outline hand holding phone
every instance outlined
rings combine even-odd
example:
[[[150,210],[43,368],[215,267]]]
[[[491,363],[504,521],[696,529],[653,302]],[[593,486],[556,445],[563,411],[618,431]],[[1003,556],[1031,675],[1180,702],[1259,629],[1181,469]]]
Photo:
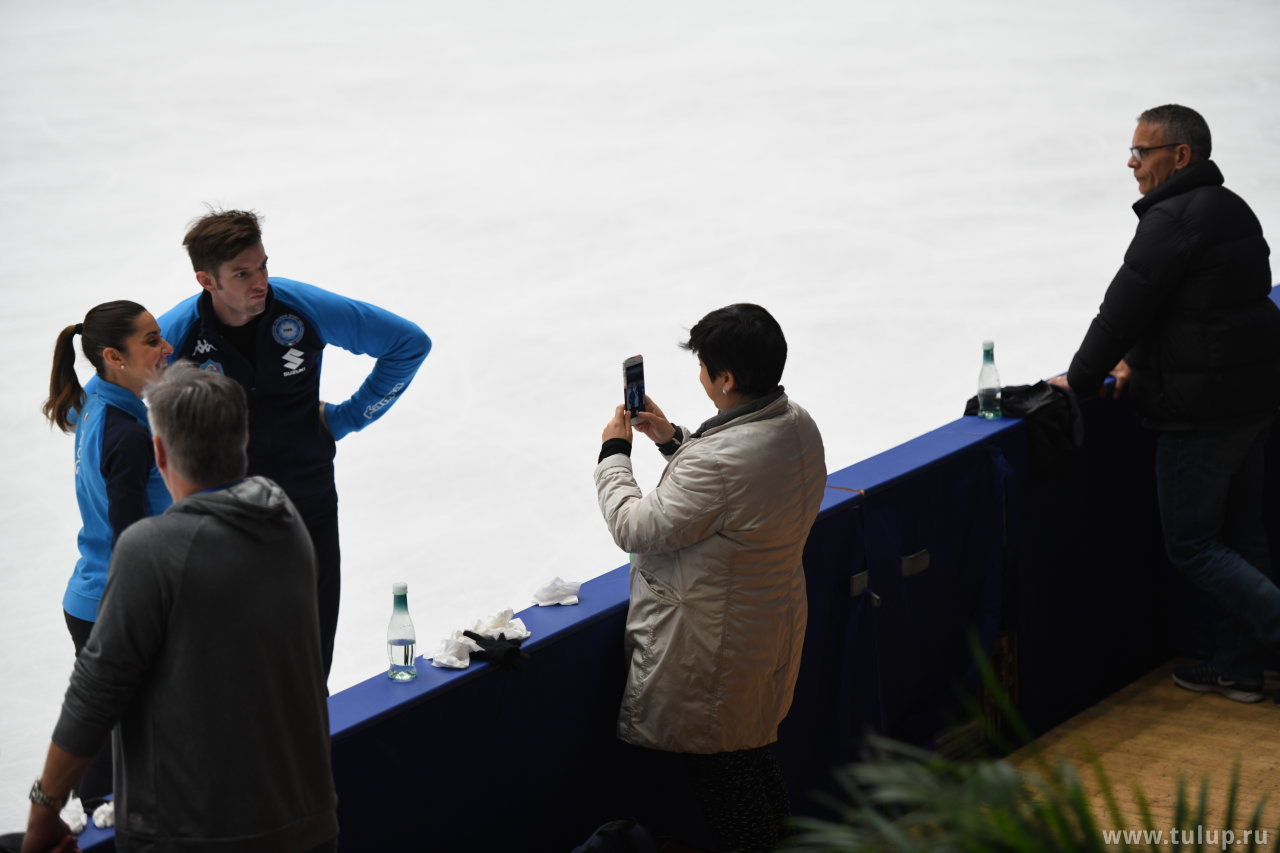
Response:
[[[652,399],[645,396],[643,410],[632,418],[631,422],[635,430],[649,438],[656,444],[663,444],[670,440],[675,434],[675,428]]]

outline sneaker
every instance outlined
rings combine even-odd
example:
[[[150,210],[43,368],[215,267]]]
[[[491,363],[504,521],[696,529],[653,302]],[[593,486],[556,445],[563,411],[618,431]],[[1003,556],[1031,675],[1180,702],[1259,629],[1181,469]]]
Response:
[[[1173,681],[1181,687],[1197,692],[1217,692],[1235,701],[1249,703],[1260,702],[1264,697],[1261,680],[1249,681],[1236,681],[1222,676],[1211,664],[1203,663],[1195,665],[1176,668],[1172,674]]]

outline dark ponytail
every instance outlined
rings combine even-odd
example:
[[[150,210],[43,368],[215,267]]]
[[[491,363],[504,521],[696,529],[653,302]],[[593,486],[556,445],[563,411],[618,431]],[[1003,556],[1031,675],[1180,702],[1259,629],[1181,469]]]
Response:
[[[48,420],[64,432],[71,432],[75,428],[70,419],[70,412],[82,405],[84,393],[75,370],[74,335],[82,335],[82,351],[99,376],[105,377],[104,349],[110,347],[125,352],[127,339],[132,335],[137,317],[145,311],[144,307],[132,301],[118,300],[96,306],[87,313],[83,322],[65,327],[58,336],[54,349],[48,399],[43,403],[42,412]]]

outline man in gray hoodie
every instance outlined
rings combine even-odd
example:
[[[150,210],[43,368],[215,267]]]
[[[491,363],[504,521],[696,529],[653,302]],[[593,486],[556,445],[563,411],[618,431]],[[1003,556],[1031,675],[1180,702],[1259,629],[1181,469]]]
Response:
[[[328,717],[317,612],[315,559],[309,536],[292,503],[275,483],[263,477],[246,478],[247,406],[243,388],[224,376],[178,363],[146,391],[158,468],[175,502],[165,514],[134,523],[118,539],[96,625],[74,668],[43,772],[31,789],[32,806],[23,851],[74,849],[74,839],[58,814],[72,787],[114,727],[116,838],[118,850],[314,851],[336,849],[336,799],[329,763]]]

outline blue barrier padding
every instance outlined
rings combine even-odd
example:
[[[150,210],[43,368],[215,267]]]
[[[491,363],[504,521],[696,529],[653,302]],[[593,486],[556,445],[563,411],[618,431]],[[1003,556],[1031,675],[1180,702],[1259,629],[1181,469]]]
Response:
[[[1009,567],[1010,630],[1016,641],[1016,702],[1032,733],[1044,732],[1149,670],[1163,658],[1155,631],[1155,598],[1159,531],[1154,502],[1154,466],[1149,434],[1142,430],[1127,401],[1090,399],[1081,401],[1086,433],[1083,455],[1074,474],[1066,479],[1049,481],[1023,476],[1011,479],[1010,529],[1018,533],[1010,538]]]
[[[850,502],[855,502],[861,499],[861,493],[857,491],[844,489],[828,485],[822,499],[819,511],[819,518],[840,507]]]
[[[879,647],[891,651],[881,690],[889,736],[930,746],[937,735],[966,721],[964,698],[978,696],[978,683],[969,644],[970,635],[989,651],[1001,627],[1005,532],[1005,482],[1010,472],[998,447],[987,446],[975,452],[954,454],[921,471],[917,477],[867,495],[864,543],[873,586],[881,600]]]
[[[79,836],[78,845],[85,851],[91,850],[95,853],[115,853],[114,829],[99,829],[90,822]]]
[[[583,585],[581,605],[530,610],[520,613],[540,640],[526,643],[530,657],[521,671],[503,671],[482,663],[445,680],[451,689],[437,689],[368,725],[353,725],[335,734],[332,747],[341,826],[354,849],[395,849],[406,842],[406,825],[387,816],[390,803],[407,816],[424,816],[413,835],[423,840],[422,850],[500,849],[513,844],[525,850],[568,850],[605,820],[598,816],[626,817],[647,792],[658,811],[685,825],[695,817],[688,806],[670,799],[682,780],[674,768],[657,763],[629,773],[643,763],[626,757],[626,749],[613,734],[625,676],[622,642],[626,598],[624,569]],[[365,683],[354,688],[374,701],[383,688]]]
[[[869,585],[859,594],[853,595],[851,579],[868,571],[865,550],[858,546],[864,537],[864,515],[861,498],[846,501],[814,526],[804,553],[809,610],[803,661],[798,677],[791,714],[781,724],[776,751],[794,803],[806,803],[815,791],[835,794],[830,768],[854,759],[866,732],[885,730],[885,717],[881,699],[881,672],[877,625],[879,610],[876,593]]]
[[[866,492],[886,487],[901,479],[913,476],[951,456],[1016,428],[1022,422],[1014,417],[988,420],[974,416],[966,416],[874,456],[830,474],[827,483],[832,487],[860,490]]]
[[[477,663],[462,671],[433,667],[426,657],[419,660],[418,678],[410,682],[394,682],[381,673],[330,697],[329,704],[331,734],[336,739],[375,723],[386,717],[407,711],[426,697],[439,694],[461,686],[487,669],[489,664]],[[517,613],[532,633],[524,648],[531,653],[540,646],[585,629],[599,620],[624,613],[629,596],[628,567],[624,565],[581,585],[578,606],[530,607]]]

